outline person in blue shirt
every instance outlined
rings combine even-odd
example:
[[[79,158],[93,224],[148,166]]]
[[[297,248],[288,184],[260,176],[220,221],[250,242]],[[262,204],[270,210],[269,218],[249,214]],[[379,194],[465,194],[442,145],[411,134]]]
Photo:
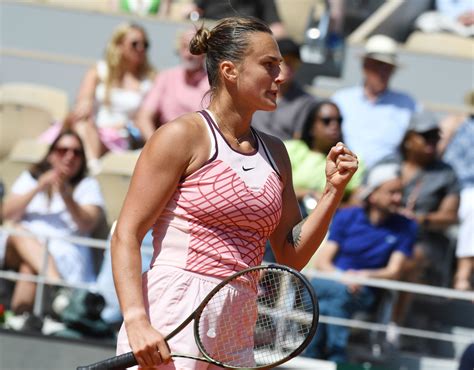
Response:
[[[385,279],[398,279],[406,261],[411,255],[417,232],[417,227],[415,222],[397,213],[402,195],[402,185],[399,175],[400,167],[396,164],[384,164],[373,167],[368,174],[366,186],[361,195],[364,200],[364,206],[343,208],[336,213],[330,228],[327,244],[320,249],[315,264],[317,270],[325,272],[339,272],[342,277],[340,281],[315,278],[311,281],[319,299],[320,314],[330,316],[348,319],[357,311],[370,309],[376,301],[376,290],[354,283],[352,276]],[[317,333],[305,352],[306,356],[342,363],[347,361],[346,349],[350,332],[348,327],[334,325],[320,324]]]
[[[344,119],[342,130],[343,137],[348,147],[364,160],[367,168],[369,168],[386,156],[396,153],[407,129],[412,114],[419,109],[414,99],[408,94],[390,88],[390,82],[399,65],[397,57],[397,43],[386,35],[374,35],[367,40],[362,61],[363,84],[338,90],[331,98],[338,106]]]

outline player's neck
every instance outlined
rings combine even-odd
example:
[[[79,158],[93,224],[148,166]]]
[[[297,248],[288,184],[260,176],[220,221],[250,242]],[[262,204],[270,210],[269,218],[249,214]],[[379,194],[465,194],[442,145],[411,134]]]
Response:
[[[253,112],[247,109],[243,109],[237,105],[231,97],[227,94],[221,94],[213,98],[209,106],[209,110],[213,113],[218,121],[218,125],[224,123],[230,132],[238,138],[249,131]]]

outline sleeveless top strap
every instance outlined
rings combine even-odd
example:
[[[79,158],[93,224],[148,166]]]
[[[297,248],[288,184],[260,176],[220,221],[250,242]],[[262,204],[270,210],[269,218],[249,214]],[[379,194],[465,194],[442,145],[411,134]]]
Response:
[[[208,163],[212,161],[217,157],[218,149],[218,144],[214,124],[212,119],[209,115],[205,110],[200,110],[202,111],[197,112],[202,116],[204,121],[207,124],[205,125],[207,129],[211,144],[210,153],[208,160],[206,163]]]
[[[282,178],[279,170],[277,166],[266,145],[260,135],[259,135],[257,130],[252,127],[251,128],[251,129],[254,135],[257,139],[262,147],[265,155],[273,169],[280,179],[281,180]]]

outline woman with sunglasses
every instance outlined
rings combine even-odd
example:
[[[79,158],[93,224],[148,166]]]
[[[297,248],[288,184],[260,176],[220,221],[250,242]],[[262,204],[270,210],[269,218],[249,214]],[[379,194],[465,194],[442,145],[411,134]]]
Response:
[[[98,160],[106,151],[122,151],[141,144],[137,143],[140,139],[134,124],[136,113],[145,95],[151,87],[154,75],[154,71],[147,58],[147,52],[149,44],[145,30],[141,26],[134,24],[123,24],[116,28],[106,48],[105,59],[100,61],[86,73],[80,88],[76,104],[74,108],[74,127],[83,139],[91,171],[98,171]]]
[[[341,114],[337,105],[329,100],[324,100],[315,105],[310,111],[307,119],[303,126],[300,140],[290,140],[285,142],[290,158],[296,195],[303,212],[307,213],[313,209],[317,200],[320,198],[326,184],[325,174],[326,158],[331,148],[342,140],[341,126],[343,121]],[[363,162],[359,161],[359,168],[346,187],[345,192],[345,199],[360,185],[364,170]]]
[[[380,163],[396,163],[401,165],[401,177],[403,189],[400,213],[414,220],[418,225],[418,235],[412,258],[406,262],[403,277],[405,281],[443,286],[448,285],[451,277],[451,261],[454,257],[454,251],[449,247],[453,244],[447,230],[458,222],[458,210],[460,198],[460,186],[455,172],[451,166],[439,158],[437,148],[440,137],[439,121],[435,115],[427,111],[416,112],[412,117],[397,154],[383,159]],[[412,296],[407,293],[401,293],[395,306],[393,316],[397,324],[402,324],[406,317]],[[393,344],[397,344],[398,338],[396,325],[388,338]]]
[[[438,119],[431,113],[425,111],[414,114],[400,148],[400,155],[393,157],[388,157],[382,162],[396,162],[401,163],[403,188],[402,208],[400,212],[418,222],[420,230],[413,260],[413,272],[419,276],[425,266],[430,265],[429,283],[442,284],[442,273],[448,267],[439,262],[445,262],[449,242],[446,232],[448,228],[458,222],[458,211],[460,195],[460,188],[456,174],[451,166],[439,158],[437,151],[437,146],[440,139],[440,132]]]
[[[50,236],[48,243],[48,268],[45,275],[52,279],[63,279],[69,282],[83,282],[94,281],[95,275],[92,269],[92,258],[90,249],[56,237],[81,236],[89,236],[102,219],[104,202],[97,180],[87,176],[86,158],[82,141],[76,132],[64,131],[55,139],[42,160],[20,175],[13,185],[10,194],[5,201],[3,210],[5,220],[9,221],[19,229]],[[24,274],[37,274],[41,272],[45,246],[43,240],[23,235],[9,235],[4,244],[0,246],[0,267],[17,270]],[[31,311],[35,293],[35,284],[21,280],[16,283],[11,302],[11,309],[18,314]]]

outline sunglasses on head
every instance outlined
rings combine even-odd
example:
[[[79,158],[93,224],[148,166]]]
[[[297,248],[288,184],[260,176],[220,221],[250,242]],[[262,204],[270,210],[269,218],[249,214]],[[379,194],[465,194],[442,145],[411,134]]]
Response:
[[[64,147],[58,147],[54,148],[54,152],[55,152],[62,157],[63,156],[65,156],[70,150],[76,158],[82,156],[83,152],[81,149],[72,148]]]
[[[338,123],[340,125],[342,124],[343,118],[341,117],[318,117],[319,120],[326,126],[330,125],[330,123],[334,121]]]
[[[131,45],[133,49],[138,50],[140,47],[146,50],[149,48],[149,42],[145,40],[146,41],[140,41],[136,40],[131,42]]]

